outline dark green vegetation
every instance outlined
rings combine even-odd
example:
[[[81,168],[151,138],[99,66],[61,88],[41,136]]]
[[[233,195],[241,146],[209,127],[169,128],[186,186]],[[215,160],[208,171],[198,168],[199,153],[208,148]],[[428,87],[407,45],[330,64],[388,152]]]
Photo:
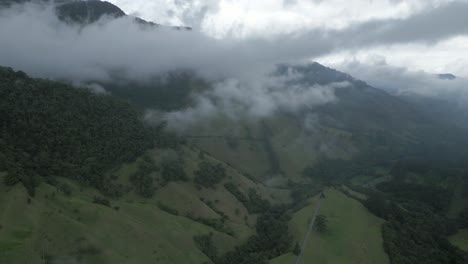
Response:
[[[392,264],[411,263],[465,263],[464,253],[449,243],[447,237],[466,225],[467,210],[456,210],[454,217],[446,217],[456,192],[461,198],[467,196],[463,151],[444,151],[457,144],[464,147],[464,141],[454,131],[452,140],[425,142],[441,135],[436,131],[424,132],[420,139],[407,134],[419,133],[423,127],[433,127],[431,122],[420,124],[410,131],[400,127],[378,130],[383,124],[360,127],[345,123],[338,124],[338,110],[325,107],[318,112],[327,117],[318,132],[310,132],[310,137],[333,138],[349,147],[349,153],[315,153],[314,159],[292,164],[278,146],[290,140],[277,135],[279,127],[292,121],[286,117],[280,122],[268,120],[249,130],[246,137],[233,136],[219,137],[226,148],[236,155],[264,156],[262,160],[263,172],[247,162],[243,173],[236,171],[239,167],[221,162],[211,156],[224,148],[214,148],[207,152],[196,147],[165,131],[163,126],[151,127],[142,122],[140,109],[144,103],[135,106],[106,95],[98,95],[55,82],[29,78],[24,73],[1,69],[0,106],[2,117],[0,167],[4,183],[14,190],[21,181],[32,196],[36,189],[50,188],[31,198],[22,198],[23,203],[31,208],[61,205],[57,211],[89,229],[98,222],[102,227],[101,215],[107,218],[109,234],[104,229],[96,234],[120,235],[123,240],[137,241],[123,231],[140,228],[121,229],[135,221],[150,229],[155,218],[162,224],[154,230],[139,230],[135,239],[158,239],[165,250],[152,249],[141,253],[140,262],[149,261],[148,253],[164,257],[163,263],[176,263],[178,243],[173,242],[182,230],[190,230],[184,234],[184,249],[192,253],[191,263],[211,261],[217,264],[266,263],[298,254],[299,241],[310,218],[302,208],[309,210],[310,199],[320,194],[322,187],[351,182],[364,176],[370,179],[387,179],[355,188],[367,195],[367,199],[357,196],[370,211],[386,220],[381,233],[375,232],[383,223],[341,194],[333,192],[325,193],[326,206],[317,218],[313,240],[329,247],[304,258],[343,261],[344,256],[353,258],[353,263],[358,263],[362,258],[387,262],[382,247],[386,250]],[[51,253],[54,260],[63,255],[73,258],[92,259],[98,264],[123,259],[108,252],[119,252],[119,246],[87,241],[82,246]],[[196,86],[172,93],[160,92],[167,95],[158,103],[161,109],[177,109],[190,103],[188,95],[199,83],[191,82],[188,75],[173,76],[173,87],[190,83]],[[373,231],[366,246],[376,252],[356,256],[352,247],[342,256],[335,256],[330,249],[347,247],[355,242],[348,239],[348,232],[358,236]],[[21,252],[24,241],[0,235],[0,253],[14,259],[12,252]],[[271,189],[258,182],[266,175],[274,175],[280,179],[276,184],[282,189]],[[372,98],[386,97],[357,82],[353,96],[369,92]],[[307,152],[298,155],[290,149],[285,151],[300,159],[307,156]],[[373,225],[369,232],[361,222],[361,217]],[[436,148],[449,156],[437,158]],[[30,237],[43,237],[34,231]],[[220,160],[230,161],[230,157],[221,156]],[[61,244],[60,239],[54,238],[54,243]],[[149,231],[152,237],[141,235]],[[455,192],[455,186],[464,186]],[[82,197],[85,192],[96,190]],[[7,208],[0,203],[0,210]],[[6,228],[12,229],[11,221]]]
[[[130,100],[142,108],[155,108],[167,111],[181,109],[190,104],[192,100],[190,96],[192,92],[205,90],[210,85],[205,81],[196,77],[195,74],[188,72],[172,72],[160,77],[155,77],[145,82],[141,82],[129,81],[120,77],[116,72],[112,82],[104,82],[100,84],[115,96],[126,100]]]
[[[66,21],[71,22],[75,22],[83,24],[93,23],[105,16],[116,18],[122,17],[127,15],[121,9],[114,5],[108,2],[104,1],[92,0],[87,1],[71,1],[67,3],[60,4],[57,8],[57,12],[60,19]]]
[[[462,167],[455,168],[450,166],[442,166],[441,163],[425,162],[421,159],[415,159],[398,161],[391,169],[393,180],[377,184],[377,190],[367,190],[368,198],[362,202],[373,213],[387,220],[382,229],[385,249],[393,264],[408,263],[467,263],[467,257],[465,253],[448,242],[447,237],[455,233],[459,227],[464,228],[464,211],[460,212],[458,219],[450,219],[446,215],[449,209],[450,203],[454,196],[454,188],[460,181],[464,181],[464,176],[468,170]]]
[[[323,233],[327,232],[328,228],[328,224],[327,223],[328,221],[325,215],[317,215],[316,219],[315,220],[316,222],[314,224],[316,228],[316,229],[319,233]]]
[[[136,239],[157,240],[160,248],[141,252],[136,256],[127,256],[145,263],[151,259],[147,254],[157,255],[158,263],[182,263],[174,251],[173,236],[182,237],[187,251],[193,253],[189,263],[199,263],[207,258],[196,249],[211,243],[216,245],[216,258],[221,263],[238,263],[239,258],[251,261],[249,256],[258,256],[265,261],[290,249],[285,209],[275,209],[264,197],[269,191],[205,154],[202,158],[200,152],[183,144],[174,136],[163,131],[163,127],[152,128],[144,124],[140,118],[141,114],[130,105],[110,96],[93,94],[87,90],[74,88],[56,82],[29,78],[24,73],[2,68],[0,72],[0,107],[2,116],[1,139],[1,177],[2,181],[0,206],[2,227],[0,235],[0,260],[21,262],[23,256],[33,259],[32,263],[67,261],[82,263],[124,263],[120,254],[112,253],[122,251],[118,241],[137,245]],[[257,225],[249,227],[251,213],[222,186],[229,174],[230,184],[237,186],[239,192],[245,193],[254,211],[261,214],[257,219]],[[191,204],[203,210],[194,212],[184,207],[182,195],[192,195]],[[10,232],[27,227],[21,236],[10,237]],[[210,188],[207,194],[195,188],[195,184]],[[17,215],[16,208],[21,208],[22,221],[15,221]],[[49,222],[54,224],[35,226],[34,221]],[[34,197],[30,197],[21,190],[25,186]],[[197,239],[211,232],[210,239]],[[65,243],[63,239],[82,242]],[[76,236],[77,231],[87,237]],[[37,245],[50,245],[45,249]],[[66,236],[59,235],[66,230]],[[183,190],[176,194],[177,188]]]
[[[266,211],[271,207],[270,203],[266,200],[262,199],[255,190],[256,189],[252,189],[252,188],[248,190],[248,197],[243,194],[235,184],[231,183],[227,183],[224,185],[227,190],[232,194],[246,207],[250,214],[251,213],[260,213]]]
[[[153,196],[155,191],[154,180],[153,176],[150,174],[156,169],[153,164],[146,160],[143,160],[139,167],[137,171],[130,175],[130,181],[138,194],[142,196],[147,198]]]
[[[221,165],[220,164],[214,165],[208,162],[203,162],[199,163],[198,169],[195,173],[196,176],[194,180],[195,183],[203,186],[207,188],[211,188],[213,187],[220,182],[226,177],[226,173],[225,168]]]
[[[113,189],[111,179],[104,173],[114,166],[133,160],[147,149],[162,144],[163,135],[159,128],[150,128],[140,120],[140,113],[128,104],[107,96],[96,95],[84,89],[75,89],[57,82],[29,78],[24,73],[5,68],[0,68],[0,111],[1,115],[0,152],[0,170],[9,171],[4,181],[8,185],[13,185],[20,181],[28,190],[30,195],[34,195],[34,190],[41,180],[53,183],[55,177],[66,177],[105,191]]]
[[[291,238],[288,232],[288,222],[290,217],[286,212],[285,206],[277,206],[271,208],[259,215],[256,225],[257,234],[252,236],[244,243],[237,247],[232,251],[230,251],[221,256],[218,256],[216,247],[211,239],[211,235],[199,236],[193,238],[201,250],[216,264],[256,264],[254,263],[264,264],[268,263],[268,260],[276,257],[289,251],[292,243]]]
[[[324,190],[325,198],[320,198],[320,193],[309,199],[309,204],[293,213],[291,219],[288,224],[290,233],[293,237],[293,241],[303,241],[304,236],[307,232],[318,202],[322,203],[318,214],[326,217],[328,229],[327,232],[321,233],[314,227],[306,245],[302,256],[301,263],[336,263],[357,264],[370,263],[390,264],[388,257],[383,248],[383,241],[381,233],[381,228],[384,221],[370,213],[361,203],[347,196],[334,187]],[[288,264],[295,263],[297,257],[292,251],[270,261],[270,264]]]
[[[460,228],[468,228],[468,207],[466,207],[459,213],[458,218],[458,223]]]
[[[176,160],[172,161],[167,161],[162,164],[162,167],[161,172],[163,181],[162,184],[165,185],[169,182],[174,181],[187,181],[189,180],[187,175],[180,161],[174,161]]]

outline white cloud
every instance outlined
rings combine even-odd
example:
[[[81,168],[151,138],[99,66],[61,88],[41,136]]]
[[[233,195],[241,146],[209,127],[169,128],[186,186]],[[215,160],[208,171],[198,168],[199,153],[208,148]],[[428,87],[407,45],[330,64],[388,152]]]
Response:
[[[110,0],[130,12],[140,10],[145,18],[171,24],[191,24],[190,21],[196,21],[195,26],[210,36],[221,37],[260,37],[273,38],[278,34],[305,32],[316,29],[343,29],[357,23],[386,19],[403,19],[457,2],[466,4],[468,0],[374,0],[370,1],[354,0],[258,0],[254,1],[246,0],[214,0],[206,1],[192,0],[188,1],[172,0]],[[461,37],[449,40],[436,45],[407,44],[391,45],[386,45],[375,48],[361,48],[356,51],[334,51],[332,55],[318,60],[326,63],[350,58],[356,56],[360,58],[374,54],[386,57],[387,61],[393,65],[405,66],[409,68],[435,72],[452,72],[458,75],[468,76],[468,38]],[[443,18],[424,23],[435,25],[444,22]],[[164,10],[171,10],[173,16],[167,17]],[[177,5],[178,1],[185,3]],[[432,31],[429,26],[426,31]],[[465,23],[461,21],[460,27]],[[408,31],[410,36],[414,34]],[[465,7],[463,11],[468,12]]]
[[[385,61],[386,64],[407,68],[413,71],[421,70],[430,73],[451,73],[461,77],[468,77],[468,37],[462,36],[448,39],[434,45],[416,44],[401,44],[373,47],[364,50],[344,51],[324,56],[317,59],[321,63],[346,71],[359,77],[360,73],[348,67],[342,67],[347,64],[351,61],[359,61],[365,64],[378,65],[380,61]]]
[[[456,104],[465,105],[468,103],[468,79],[463,77],[458,77],[454,80],[448,80],[439,78],[437,74],[420,70],[415,70],[405,67],[400,67],[389,64],[383,57],[369,57],[362,60],[356,58],[349,60],[340,62],[334,66],[353,75],[358,78],[365,80],[372,86],[386,90],[393,94],[402,95],[416,95],[447,100]]]
[[[267,117],[279,112],[296,114],[303,111],[313,110],[317,106],[329,103],[333,103],[337,101],[335,94],[336,89],[348,87],[350,83],[331,83],[327,85],[307,85],[301,82],[303,76],[295,71],[291,70],[284,75],[278,76],[266,75],[249,80],[229,79],[214,84],[212,89],[193,95],[193,105],[180,111],[166,113],[162,113],[155,111],[149,111],[147,115],[147,119],[160,120],[168,121],[169,127],[180,130],[190,126],[196,124],[202,120],[212,120],[218,117],[221,117],[236,121],[241,120],[254,120]]]
[[[376,0],[372,1],[352,0],[329,0],[325,1],[309,0],[297,0],[293,1],[283,0],[212,0],[208,1],[192,0],[187,1],[175,0],[110,0],[128,12],[138,14],[147,19],[175,25],[185,24],[189,26],[199,27],[204,32],[212,36],[222,37],[228,35],[240,37],[259,36],[268,36],[274,34],[288,33],[319,28],[324,29],[342,29],[353,23],[363,22],[376,19],[395,19],[406,18],[413,14],[451,2],[454,0]],[[199,15],[198,19],[193,17]]]

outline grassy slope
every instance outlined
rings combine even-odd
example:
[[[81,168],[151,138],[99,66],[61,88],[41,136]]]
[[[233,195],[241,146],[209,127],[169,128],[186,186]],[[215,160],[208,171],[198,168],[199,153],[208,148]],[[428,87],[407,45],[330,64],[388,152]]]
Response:
[[[238,123],[232,122],[227,118],[215,120],[208,124],[201,124],[191,128],[188,134],[191,142],[212,155],[232,165],[243,172],[249,173],[270,186],[286,186],[288,178],[301,182],[303,169],[313,164],[319,155],[325,155],[331,157],[349,158],[356,153],[356,149],[351,138],[351,134],[341,130],[323,126],[318,124],[313,128],[306,128],[303,123],[290,116],[284,115],[278,115],[273,118],[255,122],[242,122]],[[286,177],[279,176],[269,170],[273,167],[263,140],[268,138],[279,165]],[[229,146],[227,137],[237,138],[235,147]],[[265,124],[268,134],[266,134],[261,124]],[[200,137],[196,136],[216,136],[214,137]],[[254,140],[246,140],[250,137]]]
[[[447,213],[449,217],[457,217],[458,214],[467,206],[468,206],[468,198],[464,197],[463,196],[462,192],[463,184],[460,182],[455,182],[454,185],[454,193],[449,209]]]
[[[449,236],[449,241],[454,245],[467,252],[468,252],[468,229],[464,229],[460,230],[454,235],[450,237]]]
[[[456,218],[460,211],[468,205],[468,199],[462,196],[462,185],[458,185],[455,189],[454,195],[453,197],[447,214],[449,217]],[[454,245],[467,252],[468,252],[468,229],[461,229],[455,234],[449,237],[449,241]]]
[[[80,191],[80,187],[71,181],[66,181],[74,189],[70,198],[64,195],[54,187],[44,183],[40,185],[36,196],[28,205],[26,192],[22,186],[6,187],[0,184],[0,257],[0,263],[41,263],[41,254],[50,255],[62,260],[72,262],[81,259],[81,263],[202,263],[208,260],[206,256],[198,250],[193,241],[193,236],[213,232],[215,242],[220,253],[227,251],[242,242],[254,232],[255,215],[249,215],[244,206],[220,184],[214,189],[198,189],[190,182],[172,182],[156,191],[155,196],[149,199],[142,198],[131,192],[116,200],[111,200],[112,206],[120,206],[119,210],[92,203],[94,196],[98,195],[97,191],[86,187]],[[227,169],[227,177],[224,182],[230,181],[240,186],[240,190],[246,193],[249,188],[254,188],[263,196],[273,202],[287,201],[289,192],[282,190],[272,189],[255,183],[240,174],[232,168],[224,164]],[[226,225],[237,234],[233,237],[185,217],[189,213],[202,218],[220,218],[219,214],[207,205],[210,200],[215,208],[230,217]],[[181,159],[190,178],[201,159],[197,149],[190,147],[183,147],[176,153]],[[141,158],[134,162],[120,167],[114,174],[118,176],[118,182],[129,186],[128,177],[138,168]],[[157,166],[167,153],[161,150],[155,150],[148,152]],[[159,202],[178,210],[179,216],[168,214],[157,207]],[[220,162],[205,154],[204,159],[214,163]],[[161,175],[154,175],[157,179]]]
[[[389,260],[383,249],[383,242],[380,229],[383,221],[370,213],[358,202],[346,196],[338,191],[332,189],[326,192],[326,198],[323,200],[320,213],[327,217],[329,231],[325,234],[318,234],[315,230],[307,244],[307,249],[303,257],[302,263],[339,264],[343,263],[352,264],[378,263],[381,264],[389,263]],[[308,223],[314,211],[317,198],[313,198],[308,206],[295,213],[290,223],[290,229],[296,241],[302,241],[303,236],[306,232]],[[272,264],[294,263],[295,256],[291,254],[287,254],[271,261]]]
[[[205,256],[197,250],[192,241],[192,236],[214,231],[207,227],[184,218],[173,216],[159,210],[152,204],[147,204],[124,202],[112,202],[120,207],[119,211],[103,206],[90,203],[94,194],[90,191],[79,192],[77,186],[72,186],[76,193],[69,198],[56,191],[54,187],[42,184],[35,198],[28,205],[26,193],[20,185],[8,190],[1,186],[0,211],[0,217],[3,227],[0,233],[0,263],[41,263],[40,254],[48,254],[66,259],[75,259],[80,255],[85,263],[146,263],[150,260],[160,263],[199,263],[206,260]],[[100,253],[87,253],[93,249],[97,249]],[[184,258],[179,254],[180,250],[186,252]]]

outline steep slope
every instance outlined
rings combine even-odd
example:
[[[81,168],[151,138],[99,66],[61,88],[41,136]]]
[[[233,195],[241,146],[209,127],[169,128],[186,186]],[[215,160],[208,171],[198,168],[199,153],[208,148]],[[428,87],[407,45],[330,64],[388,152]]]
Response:
[[[218,253],[222,254],[243,242],[254,233],[256,215],[249,213],[245,206],[224,188],[221,183],[212,189],[198,188],[191,182],[171,182],[165,186],[157,189],[153,197],[145,198],[131,191],[118,198],[106,198],[110,203],[110,207],[96,203],[96,197],[102,197],[98,190],[81,186],[75,182],[58,178],[57,187],[44,183],[39,184],[34,198],[30,198],[21,185],[0,187],[0,262],[5,263],[41,263],[45,260],[54,263],[58,261],[70,261],[74,263],[169,263],[201,263],[210,261],[194,242],[193,237],[212,233]],[[248,188],[253,188],[273,202],[287,199],[287,194],[267,189],[248,180],[231,169],[227,173],[226,182],[234,183],[247,193]],[[126,186],[132,186],[130,177],[144,161],[143,157],[134,163],[124,165],[114,173],[118,176],[116,180]],[[185,147],[178,152],[183,160],[196,166],[198,153]],[[153,150],[145,156],[157,160],[163,150]],[[185,168],[190,179],[194,176],[188,163]],[[70,192],[64,192],[61,184],[66,184]],[[161,174],[156,172],[155,181],[161,178]]]
[[[2,68],[0,72],[0,106],[2,117],[2,151],[0,175],[0,263],[55,263],[59,262],[86,263],[195,263],[208,262],[215,257],[221,259],[236,246],[255,240],[258,218],[263,219],[268,232],[268,219],[263,215],[276,205],[290,202],[289,191],[269,188],[246,177],[233,168],[192,146],[180,143],[177,138],[146,126],[132,107],[110,96],[93,94],[85,89],[74,88],[57,82],[29,78],[24,73]],[[204,244],[199,244],[207,237],[216,247],[215,254],[208,255]],[[289,242],[285,241],[279,253],[289,250]],[[221,263],[236,263],[227,258]],[[286,238],[287,230],[283,230],[281,235]],[[264,251],[274,250],[267,246]]]
[[[57,6],[57,10],[59,18],[66,21],[75,22],[84,24],[93,23],[97,21],[101,18],[105,16],[116,18],[122,17],[126,16],[125,12],[116,6],[106,1],[92,0],[90,1],[71,1],[62,3]]]
[[[53,176],[66,176],[101,189],[108,188],[105,178],[101,177],[103,172],[120,163],[131,160],[153,146],[157,140],[158,134],[157,129],[151,128],[140,121],[140,112],[134,110],[129,104],[104,95],[96,95],[85,89],[76,89],[61,83],[38,79],[29,78],[26,74],[6,68],[0,68],[0,107],[1,111],[0,158],[0,170],[9,170],[7,182],[11,184],[21,181],[28,189],[32,196],[38,179],[42,177],[49,181],[53,181]]]
[[[299,181],[305,168],[327,159],[342,159],[347,160],[356,158],[390,160],[404,156],[431,155],[437,156],[442,148],[451,157],[462,157],[459,153],[449,153],[460,149],[453,146],[467,145],[463,135],[464,131],[449,124],[438,121],[407,102],[345,74],[316,63],[305,66],[295,66],[283,65],[278,68],[278,75],[291,70],[303,76],[295,82],[311,86],[315,84],[325,85],[338,82],[348,82],[350,86],[334,90],[338,99],[337,103],[329,103],[295,114],[278,112],[274,115],[259,121],[244,120],[239,122],[221,118],[197,125],[187,132],[189,140],[201,148],[229,163],[240,170],[253,175],[266,182],[285,186],[288,179]]]

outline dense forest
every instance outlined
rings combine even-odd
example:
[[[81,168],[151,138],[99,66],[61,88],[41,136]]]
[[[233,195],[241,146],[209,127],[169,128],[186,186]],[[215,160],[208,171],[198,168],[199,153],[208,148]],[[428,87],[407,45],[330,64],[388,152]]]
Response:
[[[462,211],[457,219],[451,219],[445,216],[454,193],[453,184],[463,179],[467,172],[466,168],[455,168],[435,162],[427,161],[420,159],[412,159],[397,161],[391,169],[393,180],[377,184],[376,189],[360,188],[359,190],[365,192],[369,197],[362,202],[374,214],[387,220],[382,229],[385,250],[389,256],[392,264],[437,263],[467,263],[468,259],[466,253],[460,250],[449,243],[447,236],[454,234],[458,228],[464,228],[466,211]],[[431,181],[437,179],[436,183]]]
[[[215,264],[267,264],[269,259],[272,259],[290,251],[292,246],[292,238],[288,231],[288,222],[290,218],[286,205],[265,208],[257,218],[256,229],[256,234],[252,236],[244,243],[237,247],[233,250],[219,256],[216,246],[212,240],[212,234],[194,237],[194,240],[197,245]]]
[[[55,176],[67,177],[102,190],[112,192],[111,184],[105,176],[106,171],[114,166],[133,159],[155,145],[173,144],[178,140],[162,132],[162,127],[153,128],[146,125],[141,119],[141,114],[129,104],[110,96],[93,94],[86,89],[76,89],[58,82],[29,78],[26,74],[6,68],[0,68],[0,170],[8,172],[5,183],[11,185],[22,182],[32,196],[35,188],[42,179],[53,184]]]

